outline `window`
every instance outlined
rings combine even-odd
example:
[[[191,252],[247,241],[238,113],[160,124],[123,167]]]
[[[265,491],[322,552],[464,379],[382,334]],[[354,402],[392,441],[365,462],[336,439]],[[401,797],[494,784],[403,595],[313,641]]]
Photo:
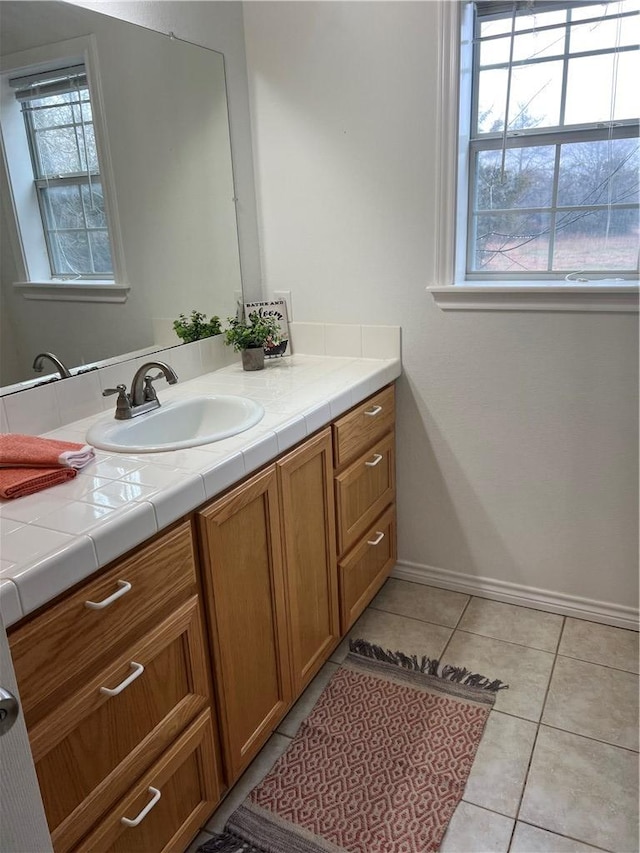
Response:
[[[95,35],[87,35],[0,56],[0,169],[1,199],[7,244],[16,267],[13,288],[28,300],[125,303],[129,294],[110,151]]]
[[[77,64],[70,67],[17,76],[9,79],[9,86],[13,89],[23,115],[33,172],[34,183],[52,279],[62,280],[114,278],[106,213],[93,123],[90,93],[84,64]]]
[[[638,0],[611,0],[601,3],[481,0],[472,5],[469,39],[463,38],[462,68],[469,67],[470,97],[461,96],[460,137],[465,141],[460,152],[457,229],[464,230],[466,206],[466,240],[458,234],[458,269],[468,283],[550,280],[593,281],[605,278],[630,279],[637,277],[639,240],[639,133],[637,88],[640,77]],[[471,55],[464,56],[465,42]]]

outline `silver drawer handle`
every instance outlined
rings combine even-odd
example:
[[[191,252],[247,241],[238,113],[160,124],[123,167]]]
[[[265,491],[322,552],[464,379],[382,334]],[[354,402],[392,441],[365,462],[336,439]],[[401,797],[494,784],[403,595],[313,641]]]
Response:
[[[92,609],[102,609],[107,607],[131,590],[131,584],[126,581],[119,580],[117,583],[119,589],[109,597],[99,602],[85,601],[85,607]]]
[[[378,465],[379,463],[383,458],[384,457],[380,454],[374,454],[373,460],[365,462],[365,465],[369,467],[374,467]]]
[[[376,531],[377,537],[376,535],[376,539],[367,541],[367,544],[374,546],[379,544],[385,536],[384,532],[378,531]]]
[[[369,416],[374,416],[380,413],[381,412],[383,407],[379,405],[375,405],[371,410],[366,410],[364,411],[364,415]]]
[[[121,823],[128,827],[134,827],[140,824],[145,817],[153,808],[161,798],[161,791],[153,787],[149,787],[148,792],[153,795],[152,799],[150,801],[134,819],[129,819],[125,817],[121,817]]]
[[[131,661],[130,665],[133,670],[133,672],[118,685],[114,688],[101,687],[99,691],[103,694],[111,697],[119,694],[134,681],[144,672],[144,665]]]

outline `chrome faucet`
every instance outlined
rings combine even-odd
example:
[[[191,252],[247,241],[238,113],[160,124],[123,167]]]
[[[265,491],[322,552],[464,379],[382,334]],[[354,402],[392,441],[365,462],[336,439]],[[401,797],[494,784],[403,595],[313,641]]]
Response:
[[[153,410],[161,406],[155,388],[152,383],[163,375],[169,384],[176,384],[178,380],[177,374],[169,365],[163,362],[156,361],[143,364],[136,372],[133,378],[130,393],[127,393],[125,384],[121,384],[103,391],[103,396],[118,394],[115,416],[116,419],[129,419]],[[148,369],[158,368],[161,372],[155,376],[148,375]]]
[[[43,364],[45,359],[50,360],[55,366],[60,375],[61,378],[68,378],[72,375],[69,370],[61,360],[52,353],[48,352],[40,353],[35,357],[32,367],[33,370],[40,373],[43,371]]]

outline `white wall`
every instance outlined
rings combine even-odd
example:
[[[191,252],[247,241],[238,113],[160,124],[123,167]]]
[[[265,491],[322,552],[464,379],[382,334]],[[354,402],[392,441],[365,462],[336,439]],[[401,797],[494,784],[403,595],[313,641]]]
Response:
[[[434,254],[435,114],[438,31],[435,2],[247,2],[243,9],[252,116],[260,240],[265,292],[291,290],[295,321],[401,324],[404,374],[399,384],[398,429],[399,560],[446,584],[512,596],[531,596],[542,606],[575,608],[594,618],[633,618],[638,598],[637,479],[637,314],[442,312],[425,291]]]

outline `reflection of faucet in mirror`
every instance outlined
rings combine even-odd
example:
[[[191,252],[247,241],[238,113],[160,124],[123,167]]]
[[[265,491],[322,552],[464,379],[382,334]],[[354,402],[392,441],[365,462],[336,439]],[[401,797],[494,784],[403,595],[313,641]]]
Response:
[[[118,223],[122,271],[116,278],[122,288],[96,281],[83,286],[56,280],[47,285],[47,298],[59,291],[61,302],[24,298],[31,290],[11,287],[13,282],[28,280],[22,264],[19,238],[14,214],[0,215],[0,244],[4,249],[0,274],[3,302],[0,314],[0,338],[7,343],[0,359],[0,387],[33,379],[31,352],[43,345],[42,330],[47,329],[46,347],[65,354],[65,362],[75,376],[78,366],[139,356],[171,361],[171,355],[159,352],[180,343],[171,325],[175,317],[197,306],[208,306],[221,317],[232,316],[236,307],[236,292],[242,292],[235,188],[231,154],[229,112],[235,115],[240,191],[251,223],[250,138],[242,136],[249,117],[241,85],[237,104],[227,102],[224,55],[218,51],[167,36],[166,29],[185,29],[183,3],[145,3],[145,27],[119,19],[119,15],[140,17],[133,9],[139,4],[0,1],[0,76],[6,77],[34,64],[34,51],[59,52],[73,64],[82,54],[87,63],[97,63],[89,81],[101,80],[95,97],[103,106],[104,148],[109,150],[110,167],[101,179],[100,199],[106,192],[109,219]],[[234,4],[198,3],[207,24],[197,29],[208,42],[229,45],[232,66],[241,59],[241,20],[226,10]],[[16,119],[15,134],[23,138],[24,167],[29,169],[29,152],[23,116],[7,82],[0,112]],[[261,279],[257,270],[248,277],[257,284],[251,298],[261,298],[257,282]],[[247,246],[254,265],[258,258],[257,244]],[[182,162],[198,163],[198,169],[180,169]],[[106,10],[106,14],[81,6],[95,6]],[[6,171],[3,148],[0,173]],[[158,203],[167,195],[172,204]]]
[[[176,384],[178,380],[177,374],[168,364],[158,361],[144,363],[136,372],[132,380],[131,393],[127,393],[125,385],[117,385],[116,388],[104,389],[103,396],[118,394],[115,416],[116,419],[129,419],[153,410],[161,406],[156,391],[152,383],[163,375],[169,384]],[[147,371],[152,368],[157,368],[162,372],[154,376],[148,375]]]
[[[36,372],[42,372],[44,359],[48,359],[53,363],[60,374],[60,378],[67,378],[72,376],[69,370],[61,360],[52,353],[48,352],[40,353],[35,357],[32,367]]]

